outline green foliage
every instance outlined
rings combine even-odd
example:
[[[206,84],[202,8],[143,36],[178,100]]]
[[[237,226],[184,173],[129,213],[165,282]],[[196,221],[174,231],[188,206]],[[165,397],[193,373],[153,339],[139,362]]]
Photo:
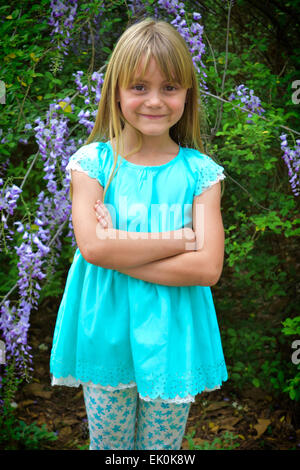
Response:
[[[0,448],[4,450],[38,450],[47,442],[57,440],[57,435],[53,432],[49,432],[44,423],[40,428],[35,422],[28,424],[21,420],[17,420],[11,412],[9,415],[4,415],[5,419],[2,424],[0,438]]]
[[[6,374],[2,381],[2,386],[0,389],[0,398],[3,402],[3,406],[1,410],[0,419],[0,427],[1,431],[0,436],[0,449],[5,450],[24,450],[39,449],[41,445],[45,443],[45,441],[53,441],[57,439],[56,434],[47,430],[45,423],[41,428],[37,426],[36,422],[27,425],[23,420],[18,420],[15,415],[15,402],[13,401],[17,390],[23,381],[20,379],[16,378],[14,371],[14,365],[12,362],[6,369]]]
[[[200,445],[195,444],[193,440],[196,431],[195,430],[189,433],[183,437],[188,441],[189,450],[233,450],[241,445],[235,441],[240,437],[228,431],[224,432],[222,436],[214,438],[212,442],[205,442]]]
[[[292,355],[291,359],[295,369],[294,376],[287,381],[287,384],[284,389],[284,392],[288,393],[290,398],[293,400],[298,401],[300,400],[300,316],[297,316],[293,318],[286,318],[283,323],[283,327],[282,331],[285,336],[289,336],[293,335],[296,339],[292,344],[292,348],[296,350]]]
[[[267,393],[273,393],[278,396],[282,393],[288,393],[292,400],[299,400],[299,369],[296,368],[291,359],[290,352],[290,344],[285,342],[284,338],[280,338],[280,328],[270,328],[266,333],[264,323],[253,318],[246,321],[238,322],[234,328],[230,327],[224,329],[222,333],[223,342],[227,357],[229,378],[233,382],[236,389],[243,389],[252,385],[263,390]],[[295,376],[295,369],[298,370]]]
[[[283,327],[282,331],[284,334],[285,335],[296,335],[300,336],[300,316],[297,316],[293,318],[286,318],[285,321],[282,322],[284,327]]]

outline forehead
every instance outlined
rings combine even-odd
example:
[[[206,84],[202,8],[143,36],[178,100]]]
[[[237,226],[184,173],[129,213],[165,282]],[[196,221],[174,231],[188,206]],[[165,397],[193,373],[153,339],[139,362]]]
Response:
[[[141,54],[139,58],[132,63],[131,63],[129,67],[124,67],[119,76],[118,84],[122,87],[126,88],[129,84],[138,79],[149,80],[149,81],[154,77],[162,81],[173,81],[183,84],[182,75],[178,73],[178,72],[170,60],[162,60],[161,61],[159,57],[155,57],[151,54]]]
[[[131,78],[134,79],[144,79],[144,81],[150,81],[154,78],[161,79],[163,82],[172,77],[168,77],[166,73],[159,67],[156,60],[152,56],[147,65],[145,62],[145,58],[142,58],[133,72]],[[173,80],[175,79],[175,75],[173,71],[172,76]]]

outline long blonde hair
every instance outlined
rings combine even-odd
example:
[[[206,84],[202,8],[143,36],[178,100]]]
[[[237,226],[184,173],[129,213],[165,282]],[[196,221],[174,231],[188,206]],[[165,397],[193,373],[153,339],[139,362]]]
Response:
[[[181,118],[170,130],[170,137],[179,145],[196,149],[204,153],[203,145],[200,133],[200,123],[205,122],[204,115],[204,110],[200,99],[194,65],[186,43],[178,31],[167,22],[150,18],[146,18],[128,27],[118,40],[108,63],[101,92],[95,123],[90,135],[84,145],[94,142],[111,141],[115,138],[116,147],[114,151],[114,164],[108,181],[104,189],[103,200],[113,177],[120,149],[120,136],[126,120],[118,104],[116,95],[118,86],[126,88],[130,83],[136,71],[142,57],[145,58],[143,74],[146,72],[150,59],[154,57],[163,75],[172,82],[176,81],[184,88],[188,89],[186,97],[185,109]],[[129,156],[141,150],[142,139],[140,131],[136,130],[138,141],[138,147],[125,156]],[[72,199],[72,183],[70,193]]]

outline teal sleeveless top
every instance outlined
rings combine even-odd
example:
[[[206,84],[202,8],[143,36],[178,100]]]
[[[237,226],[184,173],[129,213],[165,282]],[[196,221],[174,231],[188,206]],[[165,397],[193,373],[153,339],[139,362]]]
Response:
[[[112,269],[107,269],[88,263],[77,248],[68,273],[55,327],[50,360],[50,370],[53,385],[57,384],[75,386],[82,384],[92,384],[109,389],[129,387],[135,385],[141,398],[171,401],[194,401],[195,395],[204,391],[219,388],[228,377],[211,290],[209,286],[165,286],[136,279]],[[194,149],[180,146],[178,155],[166,164],[155,166],[137,165],[126,160],[119,155],[116,167],[120,166],[110,184],[105,197],[105,204],[111,215],[114,227],[121,230],[143,232],[173,231],[184,227],[192,227],[192,210],[193,198],[224,178],[224,168],[216,163],[208,156]],[[105,188],[114,163],[110,141],[89,143],[72,155],[66,168],[69,172],[73,169],[83,171]]]

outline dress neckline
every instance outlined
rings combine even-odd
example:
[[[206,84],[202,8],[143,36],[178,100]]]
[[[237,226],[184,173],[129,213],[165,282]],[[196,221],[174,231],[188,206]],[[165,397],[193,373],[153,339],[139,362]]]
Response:
[[[120,155],[118,155],[118,159],[122,158],[122,160],[126,165],[136,169],[156,169],[165,168],[169,166],[179,159],[181,155],[182,151],[182,147],[179,144],[179,150],[176,156],[171,159],[170,161],[164,164],[160,165],[141,165],[130,162]],[[110,149],[113,153],[113,149],[111,144],[109,140],[105,143],[110,147]]]

